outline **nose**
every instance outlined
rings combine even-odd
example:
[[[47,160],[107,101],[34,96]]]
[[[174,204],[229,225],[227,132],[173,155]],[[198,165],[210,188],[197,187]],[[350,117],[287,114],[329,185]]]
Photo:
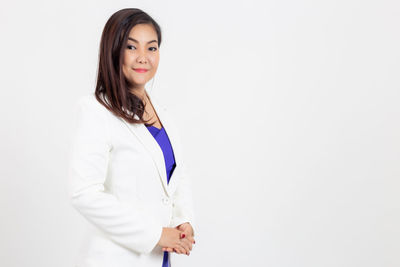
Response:
[[[143,53],[143,52],[139,54],[137,58],[137,61],[141,63],[147,63],[147,59],[145,53]]]
[[[147,63],[147,61],[144,56],[143,57],[139,57],[138,60],[138,62],[143,63]]]

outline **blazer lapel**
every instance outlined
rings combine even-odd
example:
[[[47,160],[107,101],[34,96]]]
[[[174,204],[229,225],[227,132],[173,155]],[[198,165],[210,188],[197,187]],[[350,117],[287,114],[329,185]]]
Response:
[[[167,134],[173,149],[176,165],[175,169],[170,179],[169,183],[167,183],[167,176],[165,162],[163,152],[157,141],[155,139],[144,124],[135,124],[129,123],[122,119],[122,120],[128,127],[131,132],[137,137],[147,150],[151,156],[157,169],[159,174],[159,178],[164,190],[168,196],[172,196],[172,195],[176,188],[177,177],[176,173],[180,170],[180,148],[178,147],[178,143],[176,130],[170,118],[166,112],[165,108],[159,105],[157,101],[152,94],[146,91],[155,110],[163,126],[165,131]],[[139,118],[136,114],[134,117],[139,120]]]
[[[160,151],[164,165],[164,170],[165,178],[161,177],[163,184],[166,189],[169,196],[172,196],[176,188],[178,176],[177,174],[181,169],[181,158],[180,149],[178,139],[178,135],[177,130],[174,124],[167,111],[167,109],[160,105],[157,99],[152,93],[147,92],[152,103],[163,126],[166,133],[171,144],[175,160],[176,166],[170,178],[169,184],[167,181],[167,177],[164,158],[163,152],[157,142],[151,134],[152,133],[148,132],[160,150]]]

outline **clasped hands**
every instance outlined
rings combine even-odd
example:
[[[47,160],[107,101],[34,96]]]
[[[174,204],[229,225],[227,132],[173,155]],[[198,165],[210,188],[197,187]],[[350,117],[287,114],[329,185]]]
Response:
[[[192,249],[193,244],[195,244],[193,228],[189,222],[184,222],[186,223],[181,224],[175,228],[163,227],[162,235],[158,243],[159,246],[161,246],[163,251],[174,252],[179,254],[183,254],[190,255],[190,252]]]

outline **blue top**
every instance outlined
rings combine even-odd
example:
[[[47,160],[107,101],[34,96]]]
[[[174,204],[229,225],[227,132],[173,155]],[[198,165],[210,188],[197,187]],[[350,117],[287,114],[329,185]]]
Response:
[[[170,178],[176,166],[173,150],[170,142],[164,127],[160,129],[154,126],[146,126],[146,127],[156,140],[161,148],[163,152],[166,169],[167,175],[167,183],[169,183]]]
[[[166,169],[167,175],[167,183],[169,183],[170,178],[176,166],[173,150],[170,142],[164,127],[160,129],[154,126],[146,126],[146,127],[153,136],[158,143],[161,148],[163,152]],[[164,255],[162,265],[162,267],[171,267],[169,259],[169,253],[168,251],[164,251]]]

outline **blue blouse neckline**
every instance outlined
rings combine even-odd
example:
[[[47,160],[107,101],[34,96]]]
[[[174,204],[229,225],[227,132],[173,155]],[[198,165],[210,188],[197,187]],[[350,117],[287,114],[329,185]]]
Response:
[[[162,130],[163,128],[164,127],[158,128],[152,125],[150,126],[145,126],[148,128],[152,128],[150,127],[157,129],[158,130]]]

